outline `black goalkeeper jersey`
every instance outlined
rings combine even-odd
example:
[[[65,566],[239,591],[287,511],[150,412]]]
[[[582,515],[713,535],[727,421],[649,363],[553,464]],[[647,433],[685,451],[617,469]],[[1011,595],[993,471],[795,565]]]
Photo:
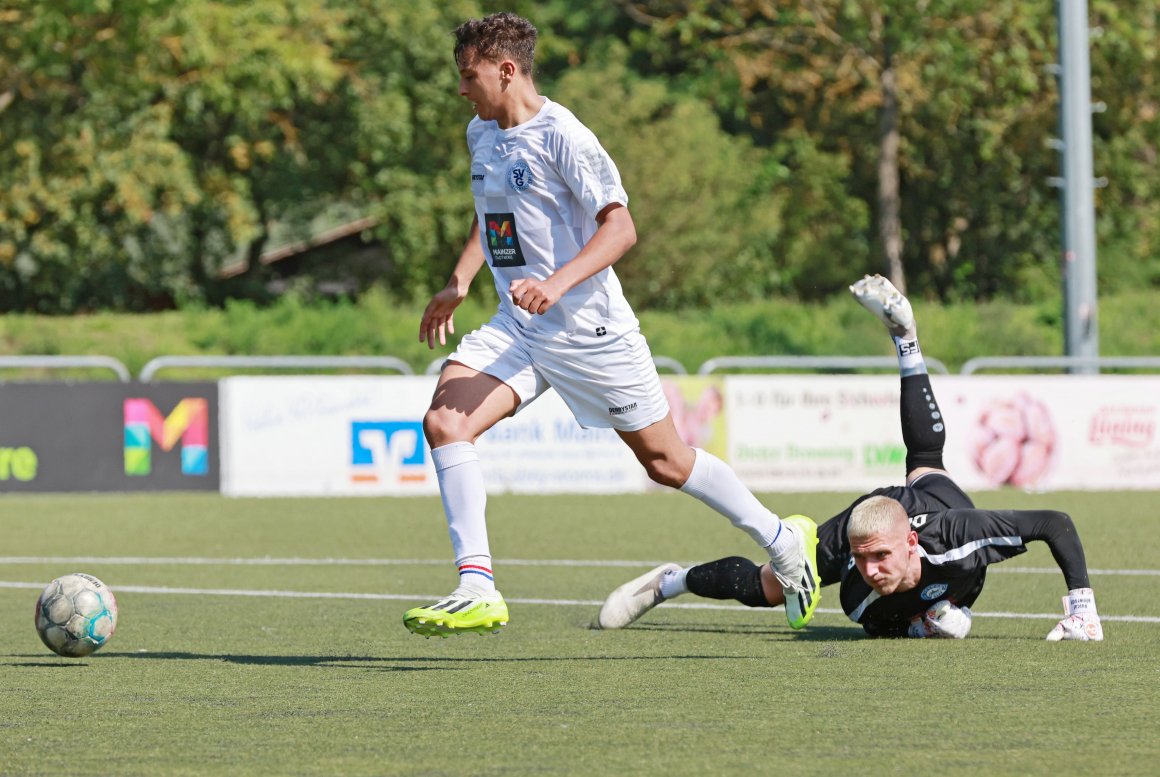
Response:
[[[960,606],[971,606],[981,593],[988,565],[1026,552],[1026,541],[1034,523],[1031,514],[1019,511],[977,510],[968,495],[944,472],[931,472],[916,479],[911,485],[882,487],[857,499],[845,510],[819,526],[818,563],[823,586],[839,583],[842,610],[871,636],[904,636],[912,618],[924,612],[934,602],[948,598]],[[852,509],[867,498],[880,494],[900,501],[918,535],[922,569],[920,582],[914,589],[881,597],[864,581],[854,565],[847,536],[847,527]]]
[[[971,606],[981,593],[988,565],[1011,558],[1027,551],[1025,539],[1020,533],[1016,511],[999,511],[975,509],[953,509],[910,516],[911,525],[917,532],[922,574],[917,586],[910,590],[882,596],[874,591],[859,574],[851,556],[842,574],[840,594],[843,611],[873,636],[900,636],[905,634],[912,619],[940,600],[947,599],[960,606]]]

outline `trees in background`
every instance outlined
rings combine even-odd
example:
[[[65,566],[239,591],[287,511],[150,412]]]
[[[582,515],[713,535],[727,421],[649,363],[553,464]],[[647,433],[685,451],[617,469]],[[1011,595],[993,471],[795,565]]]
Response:
[[[637,304],[673,308],[771,296],[825,298],[861,272],[890,272],[917,294],[955,300],[1001,296],[1034,301],[1059,293],[1058,198],[1046,181],[1058,172],[1058,155],[1046,142],[1056,131],[1057,90],[1047,67],[1056,57],[1053,6],[1004,0],[774,0],[660,0],[588,4],[557,0],[514,0],[504,5],[535,20],[541,31],[537,76],[543,92],[568,105],[597,132],[621,167],[642,239],[618,269]],[[463,132],[471,109],[457,94],[449,31],[463,19],[499,9],[475,2],[409,3],[375,0],[117,0],[22,1],[0,8],[0,307],[58,313],[101,308],[140,310],[219,300],[257,288],[272,229],[306,238],[329,213],[371,216],[380,250],[372,274],[395,295],[414,298],[443,283],[465,236],[471,213]],[[1097,174],[1109,177],[1097,198],[1102,289],[1160,283],[1160,177],[1155,172],[1160,130],[1156,8],[1091,0],[1092,26],[1103,30],[1092,49],[1093,97],[1109,108],[1095,118]],[[233,263],[250,269],[226,282],[218,270]]]

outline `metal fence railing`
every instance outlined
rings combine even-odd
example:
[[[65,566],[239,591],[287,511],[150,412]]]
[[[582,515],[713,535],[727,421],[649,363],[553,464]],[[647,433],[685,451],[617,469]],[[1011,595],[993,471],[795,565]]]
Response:
[[[677,360],[666,356],[654,355],[653,360],[658,370],[666,370],[675,374],[684,375],[689,373],[683,364]],[[425,374],[429,375],[438,374],[446,360],[446,357],[439,357],[430,362],[425,369]]]
[[[400,358],[388,356],[165,356],[152,359],[143,366],[139,378],[143,382],[149,382],[159,372],[166,369],[185,368],[275,369],[279,370],[298,369],[377,369],[390,370],[405,375],[415,374],[409,364]]]
[[[141,369],[138,380],[149,383],[162,371],[176,369],[279,370],[385,370],[404,375],[416,374],[408,362],[394,356],[210,356],[161,356],[150,360]],[[1126,357],[1014,356],[985,356],[968,359],[957,374],[968,375],[997,370],[1040,371],[1065,370],[1072,373],[1091,374],[1106,370],[1160,372],[1160,356]],[[731,370],[797,370],[819,372],[846,372],[858,370],[895,370],[899,364],[894,356],[812,356],[773,355],[769,356],[721,356],[704,361],[694,373],[703,376]],[[22,355],[0,357],[0,370],[110,370],[123,383],[133,379],[128,368],[116,358],[99,355]],[[686,376],[690,372],[679,360],[658,354],[653,360],[658,370]],[[952,374],[942,361],[926,355],[925,362],[931,373]],[[437,374],[447,359],[442,356],[428,363],[424,375]]]
[[[122,362],[112,357],[96,355],[86,356],[54,355],[23,355],[19,356],[0,356],[0,369],[47,369],[51,370],[74,369],[96,369],[113,371],[121,382],[130,382],[132,378],[129,370]]]
[[[1160,357],[1085,357],[1051,356],[1045,357],[1021,356],[1019,357],[976,357],[965,361],[960,370],[960,374],[969,375],[987,369],[1032,369],[1036,370],[1053,369],[1082,370],[1090,372],[1098,372],[1103,369],[1160,370]]]
[[[697,369],[697,374],[706,375],[726,369],[769,369],[824,370],[846,370],[876,368],[897,370],[899,360],[891,356],[726,356],[707,360]],[[950,372],[940,360],[925,356],[925,361],[930,371],[945,374]]]

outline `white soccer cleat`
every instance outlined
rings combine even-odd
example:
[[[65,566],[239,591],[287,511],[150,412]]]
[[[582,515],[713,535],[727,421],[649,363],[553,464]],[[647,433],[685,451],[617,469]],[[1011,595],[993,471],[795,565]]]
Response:
[[[880,275],[867,275],[848,288],[859,303],[877,317],[886,325],[892,336],[912,339],[915,331],[915,322],[912,307],[904,295],[887,279]]]
[[[630,625],[663,600],[660,588],[661,580],[666,573],[680,571],[683,567],[674,563],[665,563],[620,586],[610,594],[601,608],[596,624],[602,629],[619,629]]]
[[[1068,640],[1081,641],[1103,641],[1103,630],[1094,603],[1094,594],[1091,588],[1072,589],[1062,598],[1066,617],[1057,624],[1046,637],[1047,641],[1055,642]]]

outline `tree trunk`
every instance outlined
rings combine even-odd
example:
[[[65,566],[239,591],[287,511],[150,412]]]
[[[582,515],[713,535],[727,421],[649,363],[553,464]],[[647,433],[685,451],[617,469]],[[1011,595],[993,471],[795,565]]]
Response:
[[[890,47],[886,44],[881,79],[883,100],[879,120],[878,200],[879,230],[888,278],[902,293],[906,293],[905,273],[902,263],[902,242],[900,218],[899,149],[899,117],[896,74],[893,69]]]

